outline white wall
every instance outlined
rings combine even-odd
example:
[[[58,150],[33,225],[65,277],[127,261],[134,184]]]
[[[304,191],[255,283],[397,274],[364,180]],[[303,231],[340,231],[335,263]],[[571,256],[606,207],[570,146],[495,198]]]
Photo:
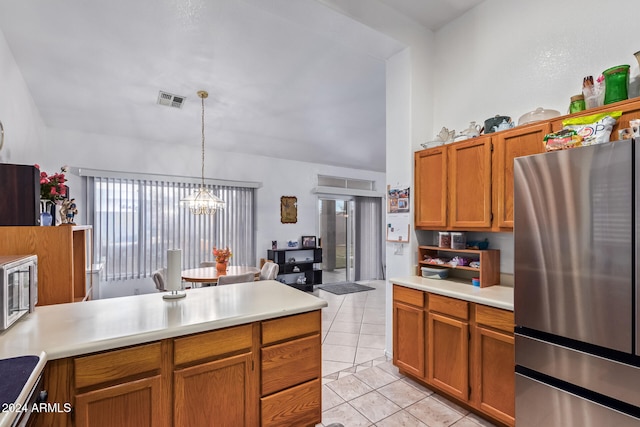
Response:
[[[42,169],[50,173],[57,172],[62,165],[105,170],[200,177],[200,150],[189,147],[156,143],[153,151],[141,148],[150,146],[130,139],[49,128],[43,122],[0,28],[0,116],[5,128],[5,146],[0,152],[0,162],[27,164],[39,163]],[[314,158],[306,162],[298,162],[266,157],[223,152],[207,149],[205,173],[208,178],[230,180],[259,182],[262,186],[257,190],[256,207],[256,264],[264,257],[273,240],[283,243],[289,240],[298,240],[301,235],[316,235],[318,229],[317,196],[310,192],[317,184],[317,174],[372,180],[376,182],[376,189],[381,192],[385,189],[384,173],[368,171],[366,164],[360,169],[350,169],[313,163]],[[280,199],[282,195],[298,197],[298,222],[294,224],[280,224]],[[80,212],[79,219],[84,220],[82,199],[81,178],[68,175],[71,194],[78,199]],[[119,289],[110,296],[133,294],[133,286]],[[153,290],[150,279],[142,285],[136,284],[144,292]]]
[[[481,122],[497,114],[510,116],[516,121],[521,115],[538,107],[556,109],[563,114],[567,112],[571,96],[581,93],[583,76],[590,75],[596,77],[606,69],[621,64],[630,64],[632,78],[638,76],[638,63],[632,54],[640,49],[637,20],[630,17],[638,15],[638,2],[634,0],[617,0],[606,4],[595,0],[585,0],[578,3],[547,0],[533,1],[487,0],[436,33],[435,79],[434,124],[437,130],[443,126],[460,131],[468,126],[470,121]],[[632,83],[633,96],[638,96],[636,81]]]
[[[213,179],[259,182],[263,185],[257,191],[257,222],[256,238],[257,258],[266,257],[266,250],[271,248],[271,241],[298,240],[301,235],[314,235],[317,231],[317,197],[310,192],[317,184],[317,174],[374,180],[380,192],[384,186],[384,173],[352,169],[251,155],[216,151],[209,149],[205,155],[205,177]],[[148,151],[149,144],[140,144],[133,140],[69,131],[50,129],[49,136],[56,147],[55,151],[47,153],[50,162],[95,169],[196,177],[200,177],[200,151],[180,145],[158,144],[153,152]],[[280,224],[280,196],[296,196],[298,200],[298,222],[294,224]]]
[[[298,162],[266,157],[216,151],[209,149],[205,155],[205,174],[207,178],[228,180],[260,182],[262,186],[257,190],[256,205],[256,266],[260,258],[266,257],[266,251],[271,248],[271,240],[278,240],[280,245],[289,240],[298,240],[301,235],[316,235],[318,228],[317,196],[310,192],[317,184],[317,174],[374,180],[379,191],[384,189],[384,173],[336,167],[312,163]],[[46,150],[37,160],[54,166],[66,164],[76,167],[117,171],[196,177],[200,176],[200,150],[181,145],[156,144],[156,149],[149,153],[149,144],[142,144],[130,139],[54,129],[49,129],[48,138],[56,150]],[[298,222],[294,224],[281,224],[280,219],[280,196],[296,196],[298,200]],[[70,191],[77,195],[81,180],[73,175],[70,179]],[[133,285],[126,289],[122,288],[109,296],[133,294]],[[141,293],[154,290],[150,285],[141,289]]]
[[[0,163],[32,164],[33,154],[41,151],[45,146],[45,136],[46,130],[39,113],[28,90],[25,82],[5,39],[4,35],[0,30],[0,120],[3,124],[5,132],[5,140],[4,145],[0,152]]]
[[[319,0],[323,3],[387,35],[408,47],[387,60],[386,97],[387,95],[386,116],[387,139],[386,144],[386,183],[392,186],[400,185],[413,187],[413,151],[417,150],[422,142],[432,139],[433,129],[433,75],[434,37],[433,33],[385,4],[369,0]],[[395,250],[398,244],[386,243],[386,254],[387,278],[402,276],[413,274],[417,260],[417,235],[412,231],[409,244],[403,244],[400,253]],[[390,355],[392,350],[391,313],[391,287],[387,283],[386,294],[386,352]],[[409,220],[413,231],[413,214],[409,214]],[[410,201],[413,206],[413,193]]]

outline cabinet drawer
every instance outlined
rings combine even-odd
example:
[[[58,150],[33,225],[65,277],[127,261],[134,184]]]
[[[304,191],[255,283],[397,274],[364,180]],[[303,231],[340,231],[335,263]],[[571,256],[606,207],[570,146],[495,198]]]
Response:
[[[456,317],[461,319],[468,320],[469,318],[469,302],[439,295],[429,294],[429,310]]]
[[[514,331],[514,312],[478,304],[476,306],[476,323],[488,326],[508,332],[513,333]]]
[[[321,386],[320,379],[314,380],[261,399],[261,427],[276,426],[298,426],[315,425],[321,423]]]
[[[317,333],[321,331],[321,319],[320,310],[266,321],[262,321],[262,345],[265,345],[301,336]]]
[[[79,389],[85,387],[118,380],[148,372],[156,371],[160,369],[161,365],[161,344],[160,346],[160,342],[144,345],[87,356],[74,358],[75,380],[75,387]]]
[[[174,339],[174,361],[175,365],[181,365],[207,359],[215,358],[227,354],[237,352],[244,350],[250,351],[252,347],[252,324],[239,326],[202,333],[180,338]]]
[[[263,348],[261,352],[262,358],[262,395],[264,396],[313,379],[320,377],[321,365],[321,347],[320,334]]]
[[[402,286],[394,285],[393,290],[393,300],[396,301],[401,302],[419,307],[424,309],[425,303],[425,293],[419,290],[408,288]]]

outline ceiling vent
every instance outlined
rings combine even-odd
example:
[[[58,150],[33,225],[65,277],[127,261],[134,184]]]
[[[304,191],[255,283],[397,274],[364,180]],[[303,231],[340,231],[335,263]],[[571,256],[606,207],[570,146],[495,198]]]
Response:
[[[185,101],[187,97],[172,94],[164,91],[159,91],[158,99],[157,103],[161,105],[177,108],[181,108]]]

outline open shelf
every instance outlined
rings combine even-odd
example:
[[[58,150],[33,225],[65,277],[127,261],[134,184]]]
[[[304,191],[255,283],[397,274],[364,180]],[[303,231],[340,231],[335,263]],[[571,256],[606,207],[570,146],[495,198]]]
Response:
[[[304,291],[313,291],[313,286],[322,283],[322,269],[315,265],[322,262],[322,248],[282,248],[284,249],[267,250],[267,259],[273,261],[279,265],[279,273],[276,279],[288,285]],[[303,275],[306,279],[306,284],[297,284],[297,278]],[[294,272],[294,267],[298,270]]]
[[[469,249],[458,249],[446,248],[435,246],[419,246],[418,251],[418,260],[419,266],[430,266],[450,269],[450,273],[454,272],[453,276],[456,270],[476,273],[480,280],[480,287],[486,287],[500,284],[500,251],[489,249],[485,250]],[[435,258],[443,256],[450,258],[459,254],[460,255],[467,255],[466,257],[480,262],[480,267],[476,268],[467,266],[455,266],[448,264],[442,264],[426,261],[425,256]],[[420,268],[417,275],[421,275]]]

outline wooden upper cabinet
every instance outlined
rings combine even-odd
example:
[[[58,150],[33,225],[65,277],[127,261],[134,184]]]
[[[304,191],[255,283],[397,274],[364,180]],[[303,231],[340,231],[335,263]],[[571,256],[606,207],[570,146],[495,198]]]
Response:
[[[450,213],[449,222],[450,227],[454,229],[467,229],[490,228],[492,220],[491,213],[491,136],[486,136],[459,143],[450,145],[449,178],[450,183],[448,191]]]
[[[436,228],[446,228],[447,222],[447,145],[415,152],[415,194],[414,198],[415,202],[415,226],[425,228],[433,227]]]
[[[543,141],[546,134],[550,133],[550,122],[543,122],[538,124],[515,128],[509,131],[497,133],[494,139],[495,149],[495,159],[494,184],[497,188],[497,227],[503,229],[513,229],[513,202],[514,192],[513,177],[514,159],[518,157],[542,153],[545,151]]]

